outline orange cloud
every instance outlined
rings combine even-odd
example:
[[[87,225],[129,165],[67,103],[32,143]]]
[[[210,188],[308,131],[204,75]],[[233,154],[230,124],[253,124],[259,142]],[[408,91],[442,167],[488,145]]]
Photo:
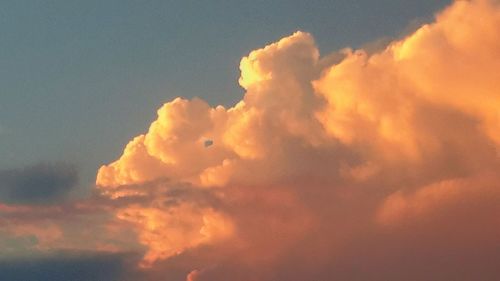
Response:
[[[138,206],[131,206],[118,212],[117,217],[123,220],[134,223],[141,231],[139,236],[140,242],[148,246],[149,250],[145,256],[142,265],[146,267],[150,266],[155,260],[167,258],[181,253],[187,249],[194,247],[209,241],[211,242],[226,238],[232,234],[232,226],[230,221],[222,214],[217,212],[212,209],[202,209],[190,204],[181,204],[181,205],[168,208],[146,208]]]
[[[446,209],[455,208],[468,205],[472,202],[496,201],[500,200],[500,190],[498,187],[499,176],[490,173],[486,173],[473,177],[462,179],[452,179],[439,181],[426,186],[421,187],[409,194],[405,194],[402,190],[397,191],[386,198],[377,214],[377,221],[383,225],[397,224],[398,222],[419,219],[442,214]]]
[[[131,140],[118,160],[99,169],[96,182],[104,195],[118,202],[116,217],[134,225],[140,243],[148,247],[142,265],[170,268],[180,260],[190,266],[186,280],[332,280],[326,276],[349,280],[366,280],[378,272],[388,280],[410,280],[405,274],[415,274],[415,280],[429,280],[422,272],[432,272],[442,280],[457,279],[453,269],[459,267],[466,271],[460,278],[478,279],[478,268],[488,276],[495,276],[488,261],[499,254],[486,249],[498,245],[499,222],[492,214],[500,214],[500,207],[493,202],[499,198],[500,98],[500,6],[494,1],[458,1],[436,16],[435,22],[424,25],[403,39],[392,42],[385,49],[372,53],[362,50],[345,49],[333,56],[321,57],[311,34],[298,31],[241,59],[239,84],[247,91],[242,100],[232,108],[212,107],[200,99],[176,99],[163,105],[147,133]],[[446,266],[428,271],[421,267],[448,257],[450,261]],[[455,231],[457,237],[447,244],[441,238]],[[446,251],[461,254],[462,260],[446,255]],[[413,256],[423,259],[422,264],[410,262]],[[412,241],[412,233],[419,233],[419,237]],[[467,225],[474,229],[460,232]],[[477,209],[465,215],[472,206]]]

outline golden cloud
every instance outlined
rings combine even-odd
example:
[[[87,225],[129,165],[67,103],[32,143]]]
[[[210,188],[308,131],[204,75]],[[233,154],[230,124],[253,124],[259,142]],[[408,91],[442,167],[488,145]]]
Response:
[[[358,265],[368,271],[358,276],[370,276],[371,265],[386,269],[387,280],[400,280],[396,272],[421,272],[421,265],[389,270],[379,247],[387,247],[387,262],[397,263],[412,254],[405,245],[410,236],[409,229],[423,234],[413,242],[424,250],[413,252],[420,257],[427,251],[436,255],[428,259],[432,262],[438,258],[440,237],[454,231],[462,243],[445,244],[444,249],[465,255],[472,255],[471,244],[482,250],[499,243],[500,223],[489,214],[500,214],[500,205],[493,203],[500,198],[500,70],[500,7],[495,1],[458,1],[436,16],[435,22],[424,25],[413,33],[377,52],[347,49],[340,51],[341,60],[334,62],[327,56],[321,58],[311,34],[297,32],[263,48],[252,52],[241,60],[239,84],[247,91],[242,100],[232,108],[212,107],[198,98],[190,100],[178,98],[162,106],[147,133],[131,140],[118,160],[99,169],[96,182],[102,192],[111,198],[144,197],[146,203],[123,204],[116,213],[117,218],[131,223],[138,233],[139,241],[148,248],[142,264],[148,266],[171,261],[176,257],[198,254],[205,257],[203,270],[194,264],[186,280],[235,280],[222,273],[226,270],[242,274],[238,280],[290,280],[285,268],[299,276],[319,276],[318,281],[334,274],[352,280],[353,257],[366,250]],[[452,269],[460,261],[452,259],[442,276],[453,276]],[[486,252],[476,260],[486,261],[499,254]],[[253,278],[244,274],[253,268],[261,269]],[[459,233],[459,229],[473,223],[474,230]],[[478,208],[464,217],[464,209]],[[477,234],[480,228],[492,234]],[[442,224],[443,219],[455,224]]]

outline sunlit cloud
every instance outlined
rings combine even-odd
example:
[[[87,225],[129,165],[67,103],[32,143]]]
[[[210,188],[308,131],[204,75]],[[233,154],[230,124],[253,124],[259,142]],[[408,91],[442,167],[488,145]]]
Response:
[[[500,127],[500,8],[495,1],[458,1],[436,16],[435,22],[423,25],[414,32],[378,51],[345,49],[328,56],[321,57],[311,34],[297,32],[250,54],[241,60],[239,84],[247,91],[242,100],[233,107],[211,107],[201,99],[176,99],[163,105],[148,132],[133,139],[117,161],[101,167],[97,175],[97,184],[102,193],[111,198],[148,198],[141,202],[117,206],[116,217],[134,225],[141,243],[148,248],[141,264],[158,271],[182,261],[186,280],[331,280],[334,276],[347,280],[367,280],[377,272],[386,280],[428,280],[430,276],[456,280],[493,279],[500,276],[491,261],[500,258],[497,251],[486,249],[499,246],[500,185],[499,167]],[[441,268],[433,265],[446,259]],[[456,236],[446,242],[447,235]]]

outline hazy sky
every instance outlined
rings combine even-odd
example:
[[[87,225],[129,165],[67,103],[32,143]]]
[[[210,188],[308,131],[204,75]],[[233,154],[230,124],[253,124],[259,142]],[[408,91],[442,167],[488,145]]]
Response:
[[[161,105],[177,96],[190,97],[198,96],[213,104],[232,105],[242,97],[243,91],[237,83],[239,60],[248,52],[299,30],[307,31],[314,35],[321,52],[326,53],[348,46],[356,47],[383,37],[397,37],[427,20],[450,0],[411,0],[249,1],[0,1],[0,8],[0,131],[0,170],[42,162],[62,161],[77,164],[83,185],[93,182],[99,166],[117,157],[130,137],[145,131]]]

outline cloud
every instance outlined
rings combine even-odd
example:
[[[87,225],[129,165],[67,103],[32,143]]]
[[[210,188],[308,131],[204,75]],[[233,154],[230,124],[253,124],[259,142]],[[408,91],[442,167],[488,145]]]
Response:
[[[0,170],[0,200],[9,203],[44,203],[53,202],[63,198],[77,185],[78,179],[78,173],[76,169],[73,165],[63,163],[55,164],[46,164],[44,163],[16,169]]]
[[[455,2],[437,15],[434,22],[423,25],[407,36],[375,50],[347,49],[321,57],[311,34],[297,32],[250,54],[241,60],[239,83],[246,91],[242,100],[231,108],[211,107],[203,100],[178,98],[162,106],[148,132],[133,139],[119,159],[99,169],[96,182],[101,193],[114,203],[113,213],[118,220],[132,225],[146,251],[141,264],[150,281],[169,276],[172,280],[374,280],[498,280],[500,274],[494,262],[500,258],[498,249],[500,228],[498,222],[500,191],[500,134],[500,73],[500,6],[496,1],[479,0]],[[212,145],[206,148],[205,141],[211,139]]]

